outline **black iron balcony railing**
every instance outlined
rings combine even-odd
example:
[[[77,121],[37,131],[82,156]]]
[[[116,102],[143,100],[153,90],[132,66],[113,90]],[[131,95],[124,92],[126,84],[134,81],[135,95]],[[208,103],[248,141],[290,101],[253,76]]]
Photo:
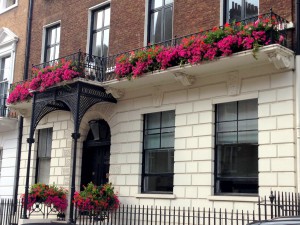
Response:
[[[6,105],[6,99],[7,99],[6,95],[2,95],[1,97],[0,95],[0,117],[4,117],[8,116],[8,109]]]
[[[104,82],[112,80],[118,78],[115,72],[116,61],[119,56],[124,55],[128,56],[134,52],[147,49],[156,46],[177,46],[181,44],[183,39],[198,35],[204,35],[208,32],[214,30],[212,29],[174,38],[160,43],[156,43],[145,47],[132,50],[120,53],[106,57],[101,57],[88,54],[80,51],[76,53],[66,56],[47,62],[37,65],[35,65],[32,67],[41,69],[54,64],[62,60],[73,61],[80,70],[82,74],[82,77],[100,82]],[[280,44],[290,48],[287,44],[289,39],[287,36],[287,27],[288,21],[276,14],[271,11],[268,13],[246,19],[235,24],[239,24],[246,25],[250,23],[254,23],[255,21],[267,19],[274,21],[276,25],[270,30],[269,35],[270,42],[267,44],[272,44],[276,43],[273,35],[276,29],[277,39],[278,37],[278,33],[283,36],[285,41]],[[225,27],[220,27],[218,28],[222,29]]]

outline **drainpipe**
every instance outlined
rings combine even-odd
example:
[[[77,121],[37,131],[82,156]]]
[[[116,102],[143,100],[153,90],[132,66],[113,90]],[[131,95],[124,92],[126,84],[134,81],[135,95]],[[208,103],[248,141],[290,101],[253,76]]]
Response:
[[[24,73],[23,80],[27,80],[28,78],[29,59],[30,53],[31,34],[32,20],[33,4],[33,0],[29,0],[28,9],[27,19],[26,40],[25,56],[24,63]],[[19,184],[20,171],[21,151],[22,146],[23,126],[23,118],[21,115],[19,118],[18,137],[16,167],[16,177],[14,195],[14,202],[18,201],[17,200]]]
[[[299,192],[300,190],[300,163],[299,159],[300,153],[300,89],[300,39],[300,0],[297,0],[296,3],[296,47],[295,51],[296,55],[295,60],[295,75],[296,85],[295,90],[296,88],[295,94],[296,114],[296,154],[297,180],[297,187],[296,191]]]

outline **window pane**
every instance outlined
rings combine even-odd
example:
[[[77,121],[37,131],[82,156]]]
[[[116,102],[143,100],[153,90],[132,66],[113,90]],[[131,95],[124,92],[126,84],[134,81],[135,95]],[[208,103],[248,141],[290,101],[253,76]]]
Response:
[[[10,56],[0,59],[0,82],[3,81],[8,80],[10,78],[11,68],[11,57]]]
[[[259,132],[255,131],[245,131],[243,132],[239,132],[238,137],[238,143],[248,143],[257,144],[258,142],[258,137],[257,133]]]
[[[2,97],[7,94],[8,88],[8,82],[0,82],[0,98],[4,98]]]
[[[165,111],[167,112],[163,112],[162,115],[162,127],[173,127],[175,124],[175,111]]]
[[[45,61],[51,61],[55,59],[59,58],[59,50],[60,34],[60,30],[61,32],[60,26],[56,26],[47,29],[47,35],[46,33],[47,39],[47,43],[45,47]]]
[[[103,41],[103,45],[102,56],[106,57],[107,55],[108,57],[109,42],[109,29],[105,29],[107,30],[104,30]]]
[[[47,129],[43,129],[39,130],[39,136],[38,153],[38,157],[46,157],[47,147]]]
[[[101,56],[102,52],[101,46],[102,44],[102,32],[98,32],[94,34],[93,37],[93,49],[92,47],[93,51],[92,54],[97,56]]]
[[[173,172],[174,158],[174,150],[148,150],[147,152],[146,150],[145,161],[145,173],[149,174],[158,173],[162,174],[163,173],[171,173]]]
[[[146,176],[148,177],[144,177],[144,191],[147,192],[173,192],[173,176],[169,176],[163,177],[165,176]]]
[[[50,168],[50,163],[51,159],[47,158],[42,158],[40,159],[39,160],[38,171],[38,175],[37,182],[42,183],[49,184]]]
[[[3,148],[0,148],[0,176],[1,174],[2,167],[3,153]]]
[[[60,35],[61,29],[62,28],[58,27],[56,29],[56,43],[59,43],[60,41]]]
[[[218,146],[218,176],[225,177],[258,177],[258,155],[257,146],[253,145],[240,145],[238,146],[232,145],[228,146]]]
[[[173,18],[172,20],[173,14],[173,8],[171,7],[167,8],[166,8],[165,12],[165,16],[164,20],[165,24],[164,31],[164,40],[168,40],[172,39],[172,24]]]
[[[94,12],[94,19],[92,33],[92,50],[91,54],[98,56],[106,56],[108,55],[109,45],[109,35],[110,15],[110,7],[106,7],[108,8],[103,8],[99,10]]]
[[[148,129],[160,128],[160,117],[161,113],[153,113],[145,115],[146,124],[145,128]]]
[[[16,0],[4,0],[4,5],[6,2],[5,8],[7,8],[15,4],[16,4]]]
[[[43,129],[39,130],[38,151],[38,157],[40,158],[47,157],[51,157],[52,139],[52,128],[46,128],[48,129]]]
[[[54,47],[54,51],[55,51],[53,59],[58,59],[59,57],[59,45],[57,45]]]
[[[173,3],[173,0],[165,0],[165,5],[172,3]]]
[[[56,29],[52,28],[49,28],[48,30],[48,34],[47,45],[49,46],[53,44],[55,44],[56,34]]]
[[[151,9],[153,9],[163,6],[163,0],[152,0],[151,3]]]
[[[217,132],[221,132],[236,131],[237,129],[237,121],[232,121],[234,122],[222,122],[217,124]]]
[[[239,21],[242,20],[242,0],[228,0],[227,4],[228,6],[228,10],[229,14],[227,18],[227,21],[231,22],[235,20],[235,21]]]
[[[47,130],[47,140],[46,138],[47,146],[46,157],[51,157],[52,141],[52,130],[53,129],[49,128]]]
[[[155,134],[157,135],[146,135],[144,138],[144,149],[153,149],[160,148],[160,134]]]
[[[217,109],[218,113],[217,120],[219,122],[223,121],[227,121],[236,120],[237,118],[237,103],[235,102],[231,102],[229,103],[221,104],[217,105]]]
[[[94,13],[94,30],[96,30],[102,28],[103,24],[103,10],[99,11],[98,11]]]
[[[221,178],[216,181],[216,188],[218,193],[247,193],[251,194],[258,193],[258,178],[240,178],[236,179],[226,178]]]
[[[253,119],[251,120],[247,120],[239,121],[238,124],[238,130],[240,131],[253,130],[257,130],[258,128],[258,121],[257,119]]]
[[[246,0],[245,3],[245,18],[253,17],[258,15],[258,12],[259,0]]]
[[[161,148],[174,148],[174,132],[170,132],[172,133],[162,133],[161,138]]]
[[[241,101],[238,103],[239,119],[240,120],[247,119],[251,119],[259,117],[258,116],[258,109],[257,104],[258,106],[257,99],[253,100]]]
[[[162,38],[161,29],[162,29],[161,24],[162,26],[162,12],[160,11],[158,12],[156,12],[151,15],[151,20],[150,37],[150,42],[153,43],[161,42]]]
[[[46,61],[51,61],[55,59],[55,47],[50,47],[52,48],[49,48],[47,52],[47,56]]]
[[[104,26],[109,26],[110,24],[110,8],[106,8],[108,9],[105,9],[104,16]]]
[[[237,143],[237,132],[228,132],[226,133],[218,133],[217,136],[217,144],[230,144]]]

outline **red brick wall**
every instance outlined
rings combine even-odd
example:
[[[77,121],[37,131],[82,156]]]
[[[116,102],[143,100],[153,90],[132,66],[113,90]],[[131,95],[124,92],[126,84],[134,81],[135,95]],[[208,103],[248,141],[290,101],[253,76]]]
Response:
[[[86,52],[86,48],[88,25],[88,9],[104,1],[102,0],[87,0],[83,1],[79,0],[40,0],[35,2],[32,27],[31,63],[35,64],[40,63],[41,56],[42,38],[43,26],[59,20],[61,21],[61,33],[60,56],[66,55],[75,52],[80,48]],[[110,54],[115,54],[124,51],[141,47],[144,45],[145,4],[145,0],[111,0],[111,14],[110,37]],[[220,0],[212,0],[208,1],[202,0],[174,0],[174,15],[173,32],[174,36],[180,36],[211,28],[220,24]],[[271,6],[273,11],[289,20],[293,18],[293,0],[280,0],[276,1],[270,0],[260,0],[260,13],[268,12]]]
[[[28,4],[28,0],[21,0],[19,1],[18,2],[18,6],[12,9],[1,14],[0,15],[0,28],[5,27],[9,29],[17,35],[19,39],[17,44],[16,53],[15,65],[14,72],[14,82],[20,81],[23,80],[24,60],[25,55],[26,37],[26,24],[27,14]]]
[[[174,0],[174,23],[173,28],[174,26],[173,32],[174,36],[182,36],[188,34],[197,32],[201,29],[202,30],[206,30],[211,28],[215,26],[220,26],[220,13],[219,15],[220,7],[220,0],[209,0],[211,1],[203,0]]]
[[[260,14],[264,13],[268,13],[272,7],[273,12],[286,19],[291,22],[293,18],[294,0],[275,0],[277,1],[271,0],[260,0],[259,11]]]

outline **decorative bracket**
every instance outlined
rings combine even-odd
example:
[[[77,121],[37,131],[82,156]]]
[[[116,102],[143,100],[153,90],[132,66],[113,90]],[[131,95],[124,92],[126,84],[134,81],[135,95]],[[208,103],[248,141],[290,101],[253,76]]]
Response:
[[[229,95],[231,96],[240,94],[240,89],[241,79],[240,79],[238,71],[233,72],[229,73],[229,74],[227,78],[227,82],[228,94]]]
[[[173,72],[174,75],[176,80],[182,83],[183,86],[190,86],[194,83],[195,79],[195,77],[191,75],[189,75],[183,72]]]
[[[158,107],[162,105],[162,104],[164,93],[159,87],[157,87],[153,90],[152,95],[153,101],[153,105],[154,107]]]
[[[106,93],[108,94],[112,94],[113,97],[117,99],[122,98],[124,95],[125,94],[124,91],[123,91],[120,89],[113,88],[111,87],[107,87],[106,89]]]
[[[292,65],[292,59],[293,53],[292,53],[285,49],[279,48],[275,48],[277,49],[271,49],[267,51],[266,52],[267,55],[270,62],[272,62],[274,65],[278,70],[283,69],[287,69],[291,67]]]

